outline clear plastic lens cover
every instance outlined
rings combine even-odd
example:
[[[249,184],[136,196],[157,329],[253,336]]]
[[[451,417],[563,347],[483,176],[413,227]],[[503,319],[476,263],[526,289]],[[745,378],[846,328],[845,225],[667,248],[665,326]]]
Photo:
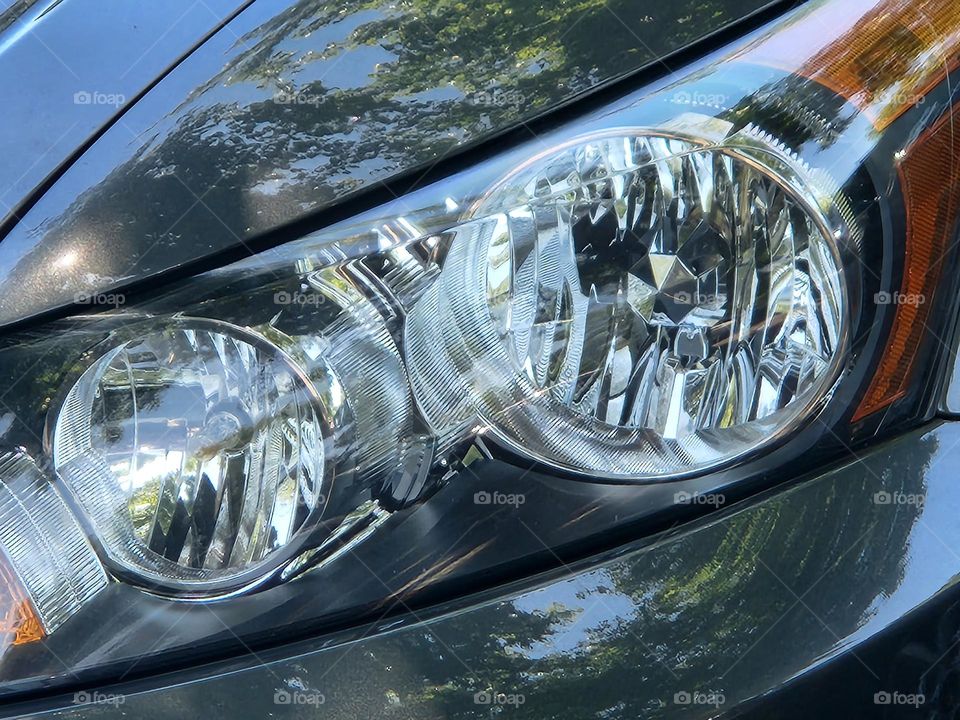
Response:
[[[55,430],[53,454],[56,469],[93,520],[102,545],[127,569],[149,575],[158,584],[168,581],[199,584],[215,580],[235,580],[284,551],[306,523],[322,512],[326,486],[324,437],[333,423],[332,397],[323,398],[310,380],[278,347],[242,329],[204,321],[175,321],[112,348],[87,370],[68,393]]]
[[[321,558],[376,518],[378,487],[400,462],[412,404],[397,350],[382,318],[338,270],[320,270],[304,276],[307,289],[295,291],[309,298],[294,314],[276,310],[285,292],[266,287],[250,295],[264,314],[262,323],[246,329],[223,320],[187,316],[147,317],[108,332],[89,351],[96,359],[72,382],[51,428],[53,465],[65,488],[91,524],[96,539],[119,574],[158,593],[200,597],[230,594],[263,582],[314,556]],[[320,548],[328,538],[339,541],[333,548]]]
[[[53,465],[117,573],[159,593],[201,597],[228,594],[326,562],[382,522],[384,512],[408,505],[451,479],[466,447],[480,440],[485,454],[498,448],[585,479],[670,480],[740,460],[795,431],[816,415],[834,387],[847,350],[851,309],[843,256],[859,238],[844,197],[774,138],[757,129],[687,112],[651,128],[614,128],[573,138],[517,166],[468,202],[448,201],[458,216],[439,232],[425,232],[408,216],[377,227],[374,241],[288,246],[273,265],[261,256],[211,275],[209,300],[191,305],[174,293],[143,309],[91,320],[87,332],[98,336],[51,417]]]
[[[837,207],[820,207],[801,177],[779,176],[777,165],[791,161],[771,147],[768,158],[751,154],[761,144],[750,131],[719,145],[652,132],[635,131],[576,141],[511,175],[474,210],[483,218],[451,230],[450,250],[438,280],[409,313],[405,337],[410,374],[421,409],[441,435],[475,415],[493,434],[520,452],[570,471],[631,480],[669,478],[733,460],[794,428],[829,391],[844,351],[848,305],[838,239],[850,235]]]

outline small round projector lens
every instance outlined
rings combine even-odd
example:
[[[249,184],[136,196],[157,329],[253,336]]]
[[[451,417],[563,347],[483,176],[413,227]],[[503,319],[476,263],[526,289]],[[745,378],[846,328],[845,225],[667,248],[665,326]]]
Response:
[[[298,536],[323,508],[325,467],[322,408],[310,383],[279,349],[257,335],[225,324],[201,320],[180,320],[112,348],[83,374],[67,395],[54,429],[53,456],[55,467],[96,527],[98,539],[111,560],[154,589],[202,594],[251,584],[292,552]]]
[[[579,141],[524,166],[499,183],[476,208],[473,221],[457,228],[440,281],[415,309],[408,324],[408,355],[419,402],[435,428],[470,421],[471,414],[514,450],[563,469],[625,479],[653,479],[690,474],[737,458],[798,427],[832,388],[845,349],[849,309],[838,241],[846,231],[833,223],[840,214],[823,210],[814,199],[824,197],[780,169],[796,161],[776,145],[751,155],[732,146],[652,133],[603,136]],[[461,388],[464,401],[436,391],[437,386]],[[749,138],[753,151],[763,138]]]

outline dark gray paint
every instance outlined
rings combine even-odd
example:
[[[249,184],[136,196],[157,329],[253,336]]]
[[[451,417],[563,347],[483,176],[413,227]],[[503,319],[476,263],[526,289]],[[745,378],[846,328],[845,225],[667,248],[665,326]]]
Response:
[[[667,4],[618,0],[504,1],[495,6],[435,0],[350,0],[344,4],[309,0],[257,0],[182,63],[111,126],[0,242],[0,325],[72,302],[78,293],[105,290],[244,243],[280,225],[322,209],[404,171],[427,166],[492,133],[531,118],[591,88],[651,64],[767,4],[768,0],[679,0]],[[109,32],[92,32],[91,66],[100,72],[84,82],[111,88],[124,66],[101,57],[101,48],[115,42]],[[31,120],[18,114],[4,119],[16,130]],[[22,60],[0,56],[3,67],[22,67]],[[63,7],[88,5],[88,0],[69,0]],[[28,157],[47,149],[33,146]]]
[[[872,655],[851,655],[944,595],[956,594],[960,539],[960,491],[955,470],[960,460],[960,423],[950,423],[901,437],[819,477],[720,516],[652,545],[598,564],[580,564],[561,577],[524,590],[500,590],[502,597],[420,623],[413,617],[364,637],[328,638],[285,651],[288,657],[262,654],[191,680],[187,675],[156,681],[160,689],[121,687],[106,692],[125,692],[123,705],[68,707],[52,713],[57,718],[160,718],[206,714],[238,718],[322,716],[333,719],[490,718],[491,706],[475,704],[474,694],[487,689],[524,696],[524,704],[503,708],[503,718],[567,718],[708,717],[716,708],[674,703],[675,692],[723,692],[725,711],[824,666],[832,658],[845,655],[867,683],[845,687],[859,707],[874,708],[871,688],[890,688],[891,678]],[[910,637],[909,655],[926,671],[945,657],[939,648],[924,647],[919,635]],[[277,692],[322,694],[323,706],[275,704]],[[928,684],[944,674],[930,671],[925,689],[932,702],[939,689]]]
[[[4,129],[0,137],[0,223],[8,222],[21,205],[62,163],[166,70],[241,7],[244,0],[208,0],[186,3],[170,0],[155,2],[99,2],[95,0],[44,0],[40,2],[13,2],[0,16],[0,104]]]

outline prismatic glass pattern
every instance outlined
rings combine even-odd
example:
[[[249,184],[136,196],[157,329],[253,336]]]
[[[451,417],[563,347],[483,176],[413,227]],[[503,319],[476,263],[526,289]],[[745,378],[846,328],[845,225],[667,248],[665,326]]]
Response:
[[[324,447],[318,415],[303,381],[282,355],[263,342],[212,327],[173,326],[130,341],[111,351],[85,373],[65,402],[67,424],[57,428],[55,456],[59,470],[110,542],[106,544],[127,564],[190,581],[225,579],[242,572],[288,544],[323,500]]]
[[[407,368],[421,413],[442,439],[482,431],[519,453],[571,472],[635,481],[668,479],[720,466],[796,430],[832,389],[847,342],[847,291],[839,244],[847,235],[846,222],[807,168],[781,147],[747,132],[713,144],[652,133],[587,139],[536,158],[501,180],[472,210],[470,220],[452,228],[437,241],[448,247],[439,276],[412,308],[405,327]]]
[[[676,439],[701,429],[726,428],[768,416],[814,390],[827,372],[840,337],[841,302],[838,272],[828,241],[812,216],[782,184],[731,154],[698,148],[685,141],[660,137],[599,139],[562,153],[543,166],[512,182],[525,206],[508,214],[508,229],[490,242],[485,271],[490,312],[508,346],[511,358],[531,383],[577,413],[613,426],[651,429],[664,438]]]

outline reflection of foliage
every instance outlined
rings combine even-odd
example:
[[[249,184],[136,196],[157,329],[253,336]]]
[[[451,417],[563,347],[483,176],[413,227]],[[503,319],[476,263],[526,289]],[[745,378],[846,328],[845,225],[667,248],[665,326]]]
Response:
[[[482,615],[465,614],[458,638],[440,638],[427,632],[406,638],[410,642],[409,651],[418,657],[416,682],[399,695],[402,702],[414,704],[429,703],[434,707],[438,704],[453,711],[463,703],[465,696],[472,703],[474,693],[490,689],[508,688],[530,668],[530,662],[521,651],[529,650],[532,644],[549,636],[554,629],[575,621],[577,613],[556,605],[550,605],[545,610],[526,613],[518,612],[505,620],[494,630],[486,625]],[[431,652],[425,656],[422,652],[424,638]]]
[[[496,85],[527,82],[539,97],[558,83],[567,83],[574,92],[605,68],[634,67],[638,64],[631,56],[644,60],[661,45],[668,27],[671,45],[680,46],[739,13],[743,4],[729,0],[685,0],[668,9],[647,7],[639,14],[635,4],[626,0],[560,0],[551,4],[508,0],[468,3],[461,0],[404,0],[394,3],[360,0],[343,8],[303,1],[241,40],[249,51],[226,70],[231,80],[284,82],[303,70],[310,62],[339,59],[364,46],[379,46],[394,58],[377,66],[371,82],[361,90],[382,100],[398,96],[410,96],[451,85],[464,94]],[[340,25],[344,31],[325,45],[301,42],[315,33],[326,33]],[[607,42],[595,42],[600,31]],[[299,51],[285,49],[300,46]]]
[[[918,514],[915,505],[879,506],[871,502],[878,485],[873,472],[904,493],[922,493],[924,472],[937,445],[934,438],[917,445],[904,445],[881,467],[845,473],[841,481],[799,490],[631,559],[548,588],[530,599],[513,603],[513,609],[475,610],[456,619],[457,635],[419,633],[413,641],[377,657],[384,665],[405,668],[402,673],[387,674],[392,686],[378,689],[404,705],[405,717],[487,718],[488,709],[473,704],[473,693],[486,687],[527,696],[523,706],[509,708],[511,718],[649,717],[671,710],[672,693],[693,683],[713,682],[713,689],[725,691],[729,700],[744,698],[801,669],[790,664],[811,659],[837,639],[854,632],[880,596],[892,593],[902,583],[904,550]],[[576,589],[576,601],[569,600],[570,587]]]
[[[5,347],[0,352],[7,382],[0,394],[0,437],[6,449],[13,447],[23,447],[34,457],[38,458],[43,444],[42,437],[48,411],[55,407],[65,390],[64,384],[75,377],[82,366],[81,354],[102,336],[69,333],[69,325],[54,326],[49,337],[38,342],[26,342]]]
[[[468,3],[461,0],[349,0],[345,5],[302,0],[234,42],[225,65],[143,135],[145,146],[131,149],[128,130],[118,128],[116,150],[130,158],[82,195],[67,214],[49,224],[48,243],[82,237],[87,247],[106,246],[96,257],[114,258],[118,242],[141,248],[151,245],[143,255],[115,259],[116,267],[97,267],[98,273],[117,277],[167,267],[197,242],[207,251],[230,245],[330,203],[352,191],[401,170],[428,163],[495,128],[512,125],[565,98],[645,64],[763,3],[761,0],[684,0],[639,8],[633,0],[560,0],[551,4],[509,0]],[[203,63],[193,57],[186,67],[203,69]],[[277,103],[278,94],[296,100]],[[220,63],[222,47],[211,53]]]

